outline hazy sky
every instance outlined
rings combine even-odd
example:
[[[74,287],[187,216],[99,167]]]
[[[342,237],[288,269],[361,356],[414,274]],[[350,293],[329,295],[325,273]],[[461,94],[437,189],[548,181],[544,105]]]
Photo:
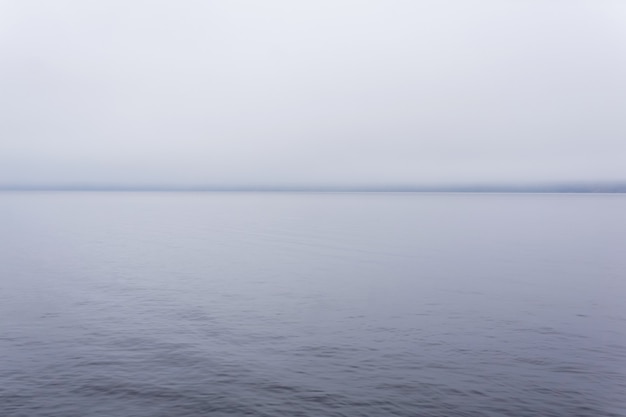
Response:
[[[626,180],[626,1],[618,0],[145,0],[0,0],[0,184],[86,183],[151,184],[403,184]]]

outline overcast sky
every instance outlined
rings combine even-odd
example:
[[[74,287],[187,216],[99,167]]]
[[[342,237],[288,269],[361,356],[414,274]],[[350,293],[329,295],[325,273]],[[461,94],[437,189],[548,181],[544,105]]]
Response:
[[[403,185],[527,182],[626,180],[626,0],[221,0],[0,0],[0,184],[274,184]]]

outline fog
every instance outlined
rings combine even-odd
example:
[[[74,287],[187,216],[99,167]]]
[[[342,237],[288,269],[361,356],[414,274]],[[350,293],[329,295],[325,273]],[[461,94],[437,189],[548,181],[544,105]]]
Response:
[[[402,185],[592,181],[625,181],[626,175],[626,3],[622,1],[494,0],[321,0],[311,1],[275,0],[170,1],[0,0],[0,185],[58,184],[275,185]]]

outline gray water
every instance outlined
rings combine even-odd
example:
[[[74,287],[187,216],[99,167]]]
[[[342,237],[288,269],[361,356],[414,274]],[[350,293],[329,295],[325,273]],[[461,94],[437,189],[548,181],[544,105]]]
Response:
[[[0,193],[0,417],[170,416],[626,416],[626,195],[544,195],[320,193]]]

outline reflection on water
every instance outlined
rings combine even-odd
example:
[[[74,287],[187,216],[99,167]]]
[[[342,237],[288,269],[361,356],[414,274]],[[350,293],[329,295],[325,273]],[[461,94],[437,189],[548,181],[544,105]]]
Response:
[[[0,416],[244,416],[626,416],[626,318],[623,249],[626,245],[626,196],[606,195],[494,195],[226,193],[2,193],[0,202]]]

